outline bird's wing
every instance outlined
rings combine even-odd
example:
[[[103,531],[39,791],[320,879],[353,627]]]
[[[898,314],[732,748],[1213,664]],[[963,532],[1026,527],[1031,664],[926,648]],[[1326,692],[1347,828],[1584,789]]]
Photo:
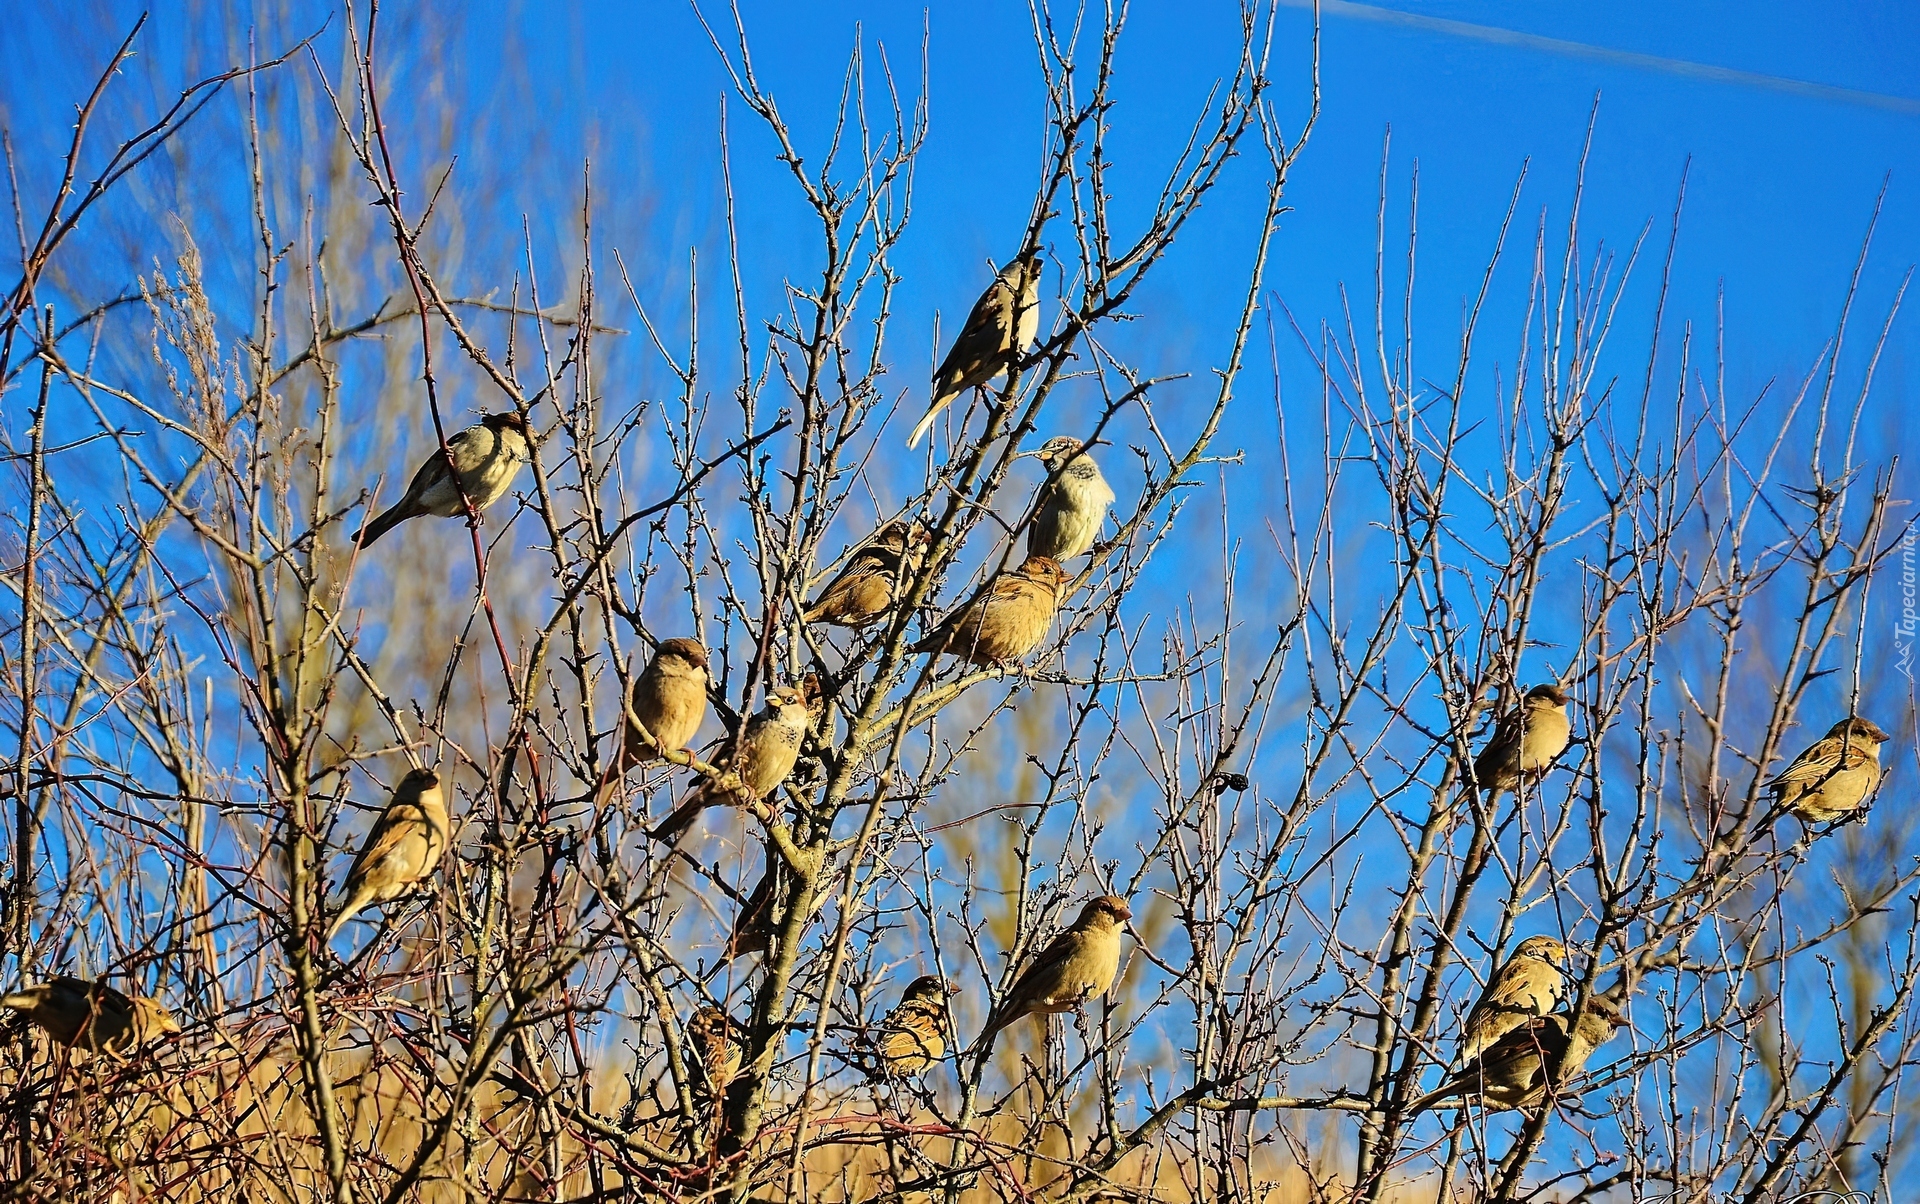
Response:
[[[1500,720],[1491,739],[1475,760],[1476,776],[1484,787],[1487,783],[1481,769],[1497,769],[1501,764],[1515,759],[1523,736],[1522,725],[1517,715],[1510,715]]]
[[[361,849],[349,871],[348,881],[353,881],[370,867],[378,864],[410,842],[417,841],[424,846],[421,850],[425,864],[421,868],[430,870],[434,843],[434,829],[423,808],[415,801],[396,801],[390,804],[377,823],[375,836]]]
[[[1820,781],[1832,774],[1842,764],[1842,742],[1837,738],[1826,738],[1815,743],[1768,784],[1769,787]],[[1859,764],[1857,758],[1865,758],[1865,748],[1857,744],[1847,749],[1849,767]]]
[[[1002,281],[996,280],[982,295],[975,304],[948,354],[935,374],[936,378],[943,378],[956,367],[976,363],[1001,351],[1008,335],[1012,294]]]

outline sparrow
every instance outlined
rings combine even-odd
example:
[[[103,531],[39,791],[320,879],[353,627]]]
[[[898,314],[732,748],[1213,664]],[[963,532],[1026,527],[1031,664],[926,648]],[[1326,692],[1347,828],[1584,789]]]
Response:
[[[889,1078],[912,1078],[945,1056],[948,1019],[948,997],[955,989],[938,976],[920,976],[909,984],[898,1003],[885,1019],[878,1042],[880,1058]]]
[[[1879,745],[1890,739],[1889,734],[1864,717],[1854,717],[1835,724],[1823,738],[1805,750],[1765,786],[1786,810],[1810,825],[1845,818],[1861,808],[1880,782]]]
[[[888,613],[905,594],[920,569],[931,534],[921,521],[897,519],[882,526],[868,545],[860,550],[805,612],[802,619],[809,624],[822,622],[852,628],[864,628]]]
[[[467,513],[461,498],[462,490],[477,511],[492,505],[507,493],[530,450],[530,431],[524,419],[515,412],[484,415],[480,422],[453,435],[446,442],[458,472],[458,489],[449,474],[445,454],[437,447],[418,468],[403,498],[356,532],[352,539],[364,549],[400,523],[424,515],[456,517]]]
[[[431,769],[413,769],[401,780],[384,812],[374,824],[347,874],[344,900],[326,935],[330,943],[349,920],[369,906],[395,899],[434,872],[449,842],[449,819],[440,777]]]
[[[1005,266],[975,304],[948,353],[933,376],[931,401],[928,411],[910,434],[909,447],[915,447],[945,408],[966,389],[981,386],[1008,370],[1014,359],[1032,344],[1038,332],[1040,312],[1039,288],[1045,261],[1037,248],[1023,253]]]
[[[737,915],[726,946],[727,960],[753,953],[764,954],[770,947],[775,934],[774,915],[774,895],[778,885],[776,871],[771,862]]]
[[[162,1004],[149,997],[130,997],[106,984],[63,975],[0,997],[0,1005],[23,1013],[61,1045],[120,1056],[161,1036],[180,1033],[181,1028]]]
[[[1044,556],[1062,563],[1087,552],[1093,545],[1116,495],[1080,441],[1065,435],[1048,440],[1037,450],[1019,453],[1015,458],[1038,457],[1051,475],[1038,492],[1034,517],[1028,531],[1027,552],[1029,556]]]
[[[945,617],[934,631],[911,647],[914,653],[951,654],[987,667],[1018,663],[1046,637],[1056,613],[1067,577],[1057,562],[1044,556],[1031,556],[1019,567],[996,576],[984,593]]]
[[[698,640],[679,636],[661,642],[643,671],[631,682],[626,702],[632,716],[624,719],[622,749],[603,777],[596,804],[603,806],[629,768],[661,760],[661,750],[682,751],[696,735],[707,710],[710,678],[707,652]]]
[[[1528,1020],[1487,1047],[1477,1060],[1443,1086],[1414,1101],[1408,1114],[1414,1116],[1453,1096],[1476,1097],[1489,1111],[1534,1110],[1547,1098],[1549,1068],[1559,1062],[1561,1083],[1579,1074],[1589,1057],[1625,1022],[1617,1008],[1604,998],[1594,998],[1578,1020],[1564,1012]]]
[[[754,799],[764,798],[785,781],[794,767],[814,709],[803,689],[795,687],[780,687],[769,693],[765,707],[748,721],[735,751],[715,764],[720,768],[737,772],[741,780],[739,791]],[[727,801],[711,778],[698,783],[678,807],[650,831],[653,838],[672,842],[705,807]]]
[[[1540,935],[1524,939],[1492,976],[1482,994],[1468,1014],[1463,1027],[1459,1063],[1471,1063],[1499,1039],[1533,1019],[1551,1014],[1566,998],[1568,985],[1562,969],[1570,953],[1566,945],[1551,936]]]
[[[975,1047],[989,1049],[997,1034],[1018,1019],[1031,1014],[1078,1010],[1088,1001],[1109,991],[1119,970],[1122,926],[1132,915],[1124,898],[1108,895],[1088,901],[1073,924],[1056,936],[1027,968],[991,1015]]]
[[[1556,684],[1540,684],[1527,691],[1519,708],[1501,719],[1490,742],[1475,759],[1474,778],[1489,800],[1543,776],[1570,741],[1571,724],[1566,709],[1568,697]]]
[[[719,1007],[704,1005],[697,1009],[686,1025],[686,1034],[692,1056],[688,1063],[694,1077],[694,1094],[710,1100],[720,1098],[739,1071],[743,1054],[740,1025]]]

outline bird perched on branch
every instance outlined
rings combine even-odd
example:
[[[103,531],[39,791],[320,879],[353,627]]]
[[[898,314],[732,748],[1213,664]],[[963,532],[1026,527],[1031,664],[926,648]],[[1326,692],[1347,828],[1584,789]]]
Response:
[[[1536,1018],[1549,1015],[1566,999],[1568,986],[1563,969],[1570,953],[1566,945],[1553,937],[1543,935],[1526,938],[1493,974],[1482,994],[1469,1013],[1463,1026],[1459,1063],[1469,1064],[1507,1033]]]
[[[477,511],[491,506],[507,493],[530,450],[530,429],[517,412],[485,415],[479,422],[446,439],[458,474],[458,488],[448,470],[445,453],[437,446],[419,467],[402,498],[355,533],[353,540],[364,549],[400,523],[424,515],[455,517],[466,514],[462,492]]]
[[[694,1078],[694,1094],[709,1100],[717,1100],[724,1095],[728,1084],[738,1075],[743,1055],[742,1033],[740,1024],[718,1007],[703,1004],[688,1021],[686,1030],[691,1056],[687,1061]]]
[[[596,803],[603,806],[629,768],[662,760],[661,751],[683,752],[702,724],[708,706],[709,660],[704,646],[694,638],[678,637],[661,641],[642,673],[634,678],[628,693],[621,752],[606,771]]]
[[[947,616],[934,631],[913,646],[913,653],[951,654],[985,667],[1003,666],[1019,662],[1045,638],[1056,614],[1067,577],[1055,560],[1034,555],[1017,568],[996,576],[986,591]]]
[[[816,705],[800,687],[779,687],[769,693],[765,707],[748,721],[735,750],[716,762],[716,767],[736,773],[741,785],[729,792],[712,779],[701,781],[678,807],[650,831],[657,840],[673,841],[703,809],[739,795],[762,800],[780,786],[792,772]]]
[[[990,1017],[975,1047],[989,1049],[998,1032],[1026,1015],[1074,1011],[1110,990],[1119,969],[1123,926],[1132,914],[1124,898],[1108,895],[1088,901],[1073,924],[1057,935],[1024,971]]]
[[[940,414],[965,389],[981,386],[1007,370],[1033,342],[1040,326],[1039,287],[1045,262],[1038,249],[1026,251],[1004,267],[973,307],[953,345],[933,376],[932,398],[928,411],[910,434],[909,447],[916,447]]]
[[[916,520],[895,519],[882,526],[868,545],[860,549],[829,586],[815,600],[802,617],[807,624],[822,622],[845,627],[864,628],[888,613],[906,594],[909,586],[923,563],[925,550],[931,536],[924,524]]]
[[[1879,746],[1890,739],[1889,734],[1864,717],[1852,717],[1835,724],[1826,735],[1795,758],[1766,788],[1786,810],[1810,825],[1849,817],[1861,808],[1880,782]]]
[[[1087,552],[1093,546],[1116,495],[1079,439],[1058,435],[1033,451],[1019,453],[1020,457],[1039,457],[1051,476],[1039,489],[1034,518],[1028,531],[1027,550],[1029,556],[1043,556],[1062,563]]]
[[[149,997],[131,997],[105,984],[63,975],[0,997],[0,1005],[23,1013],[59,1044],[92,1052],[123,1055],[161,1036],[180,1033],[181,1028],[162,1004]]]
[[[326,935],[329,943],[349,920],[369,906],[398,898],[434,872],[449,841],[449,818],[440,776],[432,769],[413,769],[400,781],[387,806],[369,832],[347,875],[344,900]]]
[[[1555,684],[1537,685],[1527,692],[1518,708],[1500,720],[1491,740],[1474,762],[1474,778],[1489,801],[1543,776],[1570,742],[1571,725],[1566,706],[1569,697]]]
[[[1407,1113],[1414,1116],[1452,1097],[1468,1097],[1491,1111],[1521,1110],[1534,1111],[1547,1097],[1549,1089],[1572,1079],[1582,1071],[1588,1059],[1625,1021],[1612,1002],[1596,996],[1578,1020],[1564,1012],[1529,1020],[1489,1045],[1479,1058],[1440,1088],[1416,1100]],[[1558,1074],[1551,1084],[1548,1077],[1557,1064]]]
[[[910,983],[898,1003],[885,1019],[878,1041],[878,1049],[882,1064],[888,1076],[894,1078],[912,1078],[945,1056],[948,1021],[948,1000],[955,988],[938,976],[924,975]]]

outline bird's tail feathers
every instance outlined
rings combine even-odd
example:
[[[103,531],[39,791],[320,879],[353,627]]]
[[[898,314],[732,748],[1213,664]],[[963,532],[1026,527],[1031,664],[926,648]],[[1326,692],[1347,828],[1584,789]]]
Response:
[[[958,391],[943,391],[933,399],[927,412],[916,425],[911,434],[908,443],[910,449],[915,448],[931,428],[941,414],[958,394]]]
[[[356,532],[352,538],[362,549],[369,547],[408,516],[400,513],[400,507],[396,506],[383,512]]]

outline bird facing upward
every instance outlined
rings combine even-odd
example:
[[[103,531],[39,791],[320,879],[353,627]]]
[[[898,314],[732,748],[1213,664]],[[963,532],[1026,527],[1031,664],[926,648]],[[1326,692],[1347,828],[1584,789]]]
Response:
[[[1039,330],[1039,287],[1045,262],[1039,250],[1026,251],[1004,267],[976,303],[948,353],[933,376],[932,399],[927,412],[910,435],[909,448],[917,446],[943,410],[966,389],[986,384],[989,380],[1008,371],[1014,360],[1032,344]]]
[[[982,666],[1004,666],[1020,661],[1047,636],[1058,608],[1066,575],[1055,560],[1037,556],[1028,558],[1019,568],[1000,574],[981,595],[949,614],[934,631],[911,647],[914,653],[949,653]]]
[[[806,623],[826,622],[834,625],[855,628],[866,627],[888,613],[904,595],[922,565],[931,534],[920,520],[895,519],[882,526],[867,546],[859,550],[829,586],[815,600],[802,617]]]
[[[63,975],[0,997],[0,1005],[23,1013],[60,1045],[120,1056],[161,1036],[180,1033],[180,1026],[161,1003],[148,997],[132,997],[104,984]]]
[[[948,999],[953,990],[950,984],[937,976],[925,975],[908,984],[899,1002],[886,1018],[880,1034],[878,1046],[881,1061],[889,1077],[906,1078],[917,1076],[933,1063],[945,1056],[948,1019]]]
[[[1510,790],[1543,776],[1570,741],[1571,724],[1566,708],[1568,697],[1556,684],[1539,684],[1528,691],[1517,709],[1500,720],[1490,742],[1474,761],[1474,777],[1489,801]]]
[[[1116,495],[1080,441],[1064,435],[1047,440],[1039,449],[1019,454],[1040,458],[1051,476],[1039,489],[1033,521],[1028,531],[1027,551],[1029,556],[1045,556],[1061,563],[1085,553],[1093,546]]]
[[[370,546],[399,523],[424,515],[455,517],[467,513],[461,497],[463,491],[478,512],[492,505],[507,493],[530,449],[530,431],[525,421],[517,412],[485,415],[480,422],[449,437],[446,443],[458,472],[458,488],[448,471],[446,456],[437,446],[419,467],[402,498],[355,533],[353,540],[363,548]]]
[[[1110,990],[1119,970],[1123,926],[1132,914],[1124,898],[1108,895],[1087,902],[1075,922],[1056,936],[1022,973],[993,1013],[976,1045],[989,1049],[998,1032],[1026,1015],[1072,1011]]]
[[[386,808],[373,826],[347,874],[343,903],[327,933],[328,942],[359,912],[372,905],[396,899],[435,871],[449,840],[449,819],[441,779],[433,769],[412,769],[397,786]]]
[[[1785,809],[1810,825],[1844,818],[1858,811],[1880,783],[1880,745],[1890,739],[1890,735],[1866,718],[1854,717],[1835,724],[1824,737],[1796,757],[1767,787]]]
[[[1463,1026],[1459,1063],[1465,1065],[1480,1057],[1484,1050],[1509,1032],[1538,1017],[1551,1014],[1566,998],[1568,986],[1563,968],[1570,953],[1566,945],[1551,936],[1539,935],[1523,940],[1489,980],[1484,991],[1470,1011]]]
[[[741,781],[739,791],[754,799],[763,799],[784,782],[794,768],[813,709],[803,689],[782,686],[769,693],[765,707],[748,721],[735,752],[724,758],[716,767],[736,771]],[[728,801],[729,794],[709,779],[698,783],[685,800],[650,832],[652,837],[672,842],[708,806]]]

